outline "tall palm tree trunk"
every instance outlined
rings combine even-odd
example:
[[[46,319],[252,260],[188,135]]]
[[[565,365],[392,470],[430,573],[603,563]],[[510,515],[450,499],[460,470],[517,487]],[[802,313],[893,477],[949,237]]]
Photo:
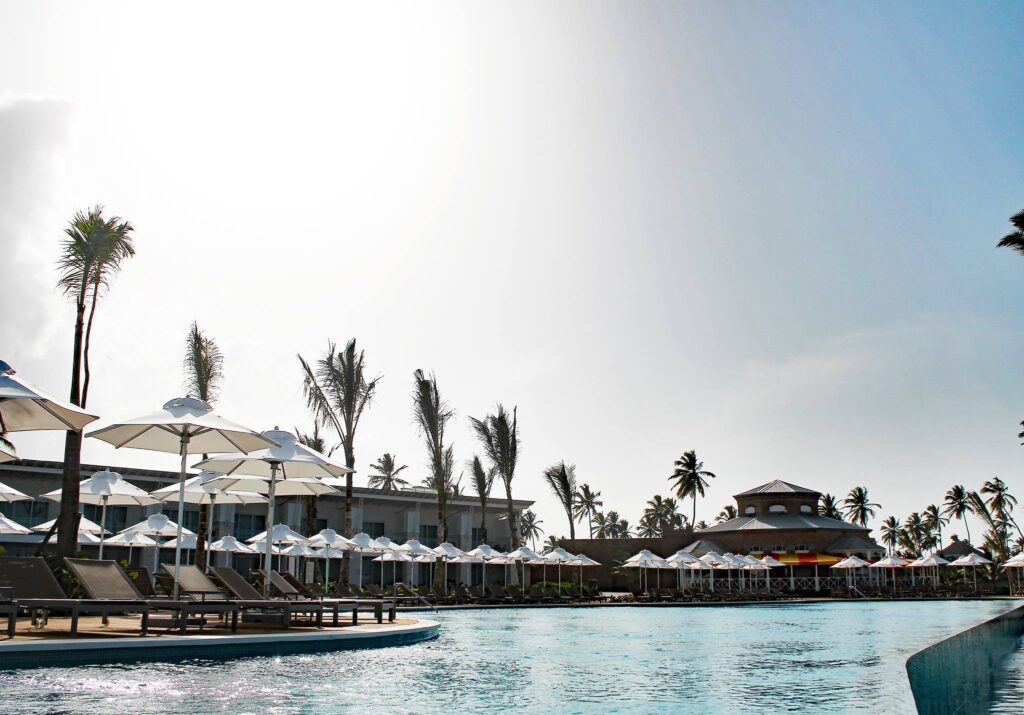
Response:
[[[73,557],[77,550],[77,535],[80,516],[79,511],[79,492],[82,431],[66,431],[62,482],[61,506],[56,526],[58,533],[58,554],[63,557]],[[85,303],[88,284],[83,283],[76,301],[76,318],[73,349],[72,376],[70,394],[70,403],[81,407],[81,377],[85,307]]]
[[[518,524],[515,515],[513,501],[510,484],[509,480],[503,480],[506,489],[507,507],[507,515],[511,536],[511,546],[512,550],[517,550],[521,545]]]

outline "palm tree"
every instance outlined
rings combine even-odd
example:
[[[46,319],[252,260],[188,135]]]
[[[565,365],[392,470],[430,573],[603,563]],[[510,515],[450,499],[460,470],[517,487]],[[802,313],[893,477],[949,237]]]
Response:
[[[866,526],[867,521],[875,515],[875,510],[881,506],[875,503],[870,502],[868,491],[865,487],[860,486],[852,489],[844,500],[843,504],[846,514],[850,521],[861,526]]]
[[[89,354],[93,321],[102,291],[119,271],[122,263],[135,254],[131,225],[119,217],[103,218],[103,206],[96,206],[85,213],[77,211],[66,229],[58,265],[60,272],[58,286],[66,296],[73,298],[75,303],[75,320],[71,385],[69,401],[80,407],[86,407],[90,380]],[[73,556],[77,550],[80,467],[82,432],[68,430],[66,434],[62,480],[62,492],[60,512],[54,527],[58,532],[58,551],[60,556]],[[85,317],[87,306],[89,310],[88,328]],[[50,540],[51,532],[44,541]]]
[[[1001,561],[1007,558],[1009,549],[1007,523],[999,514],[990,510],[988,505],[978,492],[968,492],[968,500],[971,512],[980,517],[988,528],[984,536],[985,546]]]
[[[556,464],[549,466],[543,473],[545,480],[563,507],[569,522],[571,540],[575,540],[575,500],[577,488],[575,469],[575,464],[567,464],[564,460]]]
[[[456,414],[440,396],[435,375],[428,376],[420,369],[414,371],[413,413],[428,452],[428,461],[431,471],[431,479],[437,495],[438,538],[441,543],[447,541],[447,503],[454,460],[453,445],[444,445],[446,425]],[[443,588],[443,575],[435,574],[436,585]]]
[[[398,466],[394,455],[386,453],[370,467],[376,471],[368,475],[368,485],[373,488],[378,488],[384,491],[397,491],[409,483],[397,475],[407,469],[407,465]]]
[[[713,479],[717,475],[703,469],[703,462],[699,460],[694,449],[684,453],[679,459],[675,461],[673,474],[669,477],[669,481],[674,481],[677,495],[681,500],[691,496],[693,500],[693,515],[690,523],[696,522],[696,504],[698,496],[703,497],[708,483],[707,479]]]
[[[601,492],[592,490],[588,484],[583,484],[578,488],[575,500],[574,518],[581,520],[584,516],[588,519],[589,536],[592,540],[594,537],[594,526],[593,517],[599,507],[603,506],[603,502],[600,500]]]
[[[1024,211],[1021,211],[1010,218],[1010,222],[1014,226],[1015,230],[1005,236],[998,242],[997,247],[1006,247],[1024,254]]]
[[[934,533],[937,537],[935,541],[940,549],[942,548],[942,527],[948,523],[948,519],[943,517],[942,513],[937,505],[933,504],[927,507],[923,513],[924,526],[930,535]]]
[[[614,528],[615,538],[630,538],[633,534],[630,524],[625,518],[616,519]]]
[[[726,504],[715,519],[715,523],[723,523],[732,519],[737,518],[738,514],[736,507],[731,504]]]
[[[641,518],[637,532],[638,536],[642,538],[656,538],[661,535],[659,525],[654,514],[646,510]]]
[[[603,512],[595,512],[593,516],[593,537],[599,539],[604,539],[611,538],[611,529],[612,523]]]
[[[544,522],[536,517],[538,516],[531,510],[524,510],[521,514],[519,532],[524,540],[530,541],[532,547],[536,547],[536,541],[544,531],[539,526]]]
[[[893,555],[894,550],[898,542],[899,534],[901,530],[901,525],[898,519],[893,516],[888,516],[882,523],[881,528],[882,542],[888,547],[889,555]]]
[[[827,492],[819,497],[819,515],[838,520],[842,520],[843,516],[837,503],[837,498]]]
[[[212,404],[218,397],[223,376],[223,356],[215,341],[202,333],[198,326],[198,322],[194,322],[189,331],[186,341],[186,354],[183,362],[186,392],[191,395]],[[210,518],[209,505],[202,503],[199,507],[199,514],[195,554],[196,564],[204,569],[206,564],[206,540],[207,527]],[[204,454],[202,459],[206,459],[208,455]]]
[[[987,503],[989,507],[1004,523],[1013,525],[1018,532],[1020,538],[1024,539],[1024,535],[1011,513],[1019,501],[1010,493],[1008,485],[998,477],[994,477],[993,479],[985,482],[981,489],[981,493],[988,496]]]
[[[969,525],[966,519],[966,515],[971,512],[970,502],[968,496],[968,492],[964,486],[960,485],[955,485],[948,490],[944,498],[944,507],[943,512],[946,516],[954,518],[958,520],[963,520],[967,535],[967,540],[969,544],[971,540]]]
[[[481,512],[480,533],[481,543],[487,544],[486,511],[490,493],[496,473],[495,468],[485,469],[479,456],[475,455],[468,465],[472,479],[472,484],[479,500]]]
[[[511,486],[517,464],[519,440],[517,422],[517,408],[513,408],[511,415],[505,411],[502,405],[498,404],[494,415],[488,415],[482,420],[470,417],[470,423],[480,442],[485,456],[501,478],[505,488],[507,507],[507,519],[510,525],[515,523]],[[518,549],[520,545],[519,534],[512,528],[511,533],[512,550]]]
[[[555,549],[561,546],[559,538],[553,535],[549,535],[544,544],[542,553],[549,553]]]
[[[355,437],[360,418],[375,396],[381,376],[366,380],[364,352],[357,350],[356,339],[352,338],[343,351],[336,351],[336,345],[329,341],[327,353],[317,362],[315,372],[303,357],[298,355],[304,374],[304,395],[316,421],[323,426],[331,425],[335,429],[344,452],[347,468],[355,469]],[[351,472],[346,475],[345,500],[345,529],[347,534],[352,534],[353,481]]]
[[[709,526],[705,520],[701,520],[695,524],[694,529],[698,531],[700,530],[707,529]]]

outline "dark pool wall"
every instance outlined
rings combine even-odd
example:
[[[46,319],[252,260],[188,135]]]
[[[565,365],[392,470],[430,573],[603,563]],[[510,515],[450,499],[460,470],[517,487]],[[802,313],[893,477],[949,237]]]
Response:
[[[928,647],[909,658],[907,662],[908,675],[918,712],[922,715],[963,715],[986,714],[990,712],[996,682],[1001,677],[1001,661],[1015,650],[1024,631],[1024,607],[1020,607],[977,626]]]

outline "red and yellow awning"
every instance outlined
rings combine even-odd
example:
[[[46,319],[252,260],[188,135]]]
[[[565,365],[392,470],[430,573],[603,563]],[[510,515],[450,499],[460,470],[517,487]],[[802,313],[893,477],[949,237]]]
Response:
[[[784,553],[782,554],[774,553],[770,555],[780,562],[787,566],[830,566],[840,562],[843,557],[828,554],[816,553]]]

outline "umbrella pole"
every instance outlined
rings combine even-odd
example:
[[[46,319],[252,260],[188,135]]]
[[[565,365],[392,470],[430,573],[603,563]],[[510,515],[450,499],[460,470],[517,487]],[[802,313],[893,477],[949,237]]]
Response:
[[[178,496],[178,506],[176,531],[175,560],[173,599],[178,601],[179,595],[179,582],[181,559],[182,522],[184,515],[184,505],[186,470],[186,462],[190,437],[188,427],[183,427],[180,443],[180,451],[181,463]]]
[[[212,542],[212,528],[214,519],[215,507],[215,502],[216,496],[211,493],[207,525],[206,546],[205,567],[208,572],[212,556],[209,546]]]
[[[276,479],[278,464],[271,462],[271,477],[268,498],[268,512],[265,549],[265,559],[266,569],[264,573],[264,581],[263,585],[264,597],[269,599],[270,595],[270,585],[272,565],[272,533],[274,522],[274,516],[276,485]]]
[[[108,495],[102,495],[101,512],[101,520],[100,524],[101,528],[99,550],[99,560],[103,560],[104,543],[106,530],[105,529],[105,519]]]

